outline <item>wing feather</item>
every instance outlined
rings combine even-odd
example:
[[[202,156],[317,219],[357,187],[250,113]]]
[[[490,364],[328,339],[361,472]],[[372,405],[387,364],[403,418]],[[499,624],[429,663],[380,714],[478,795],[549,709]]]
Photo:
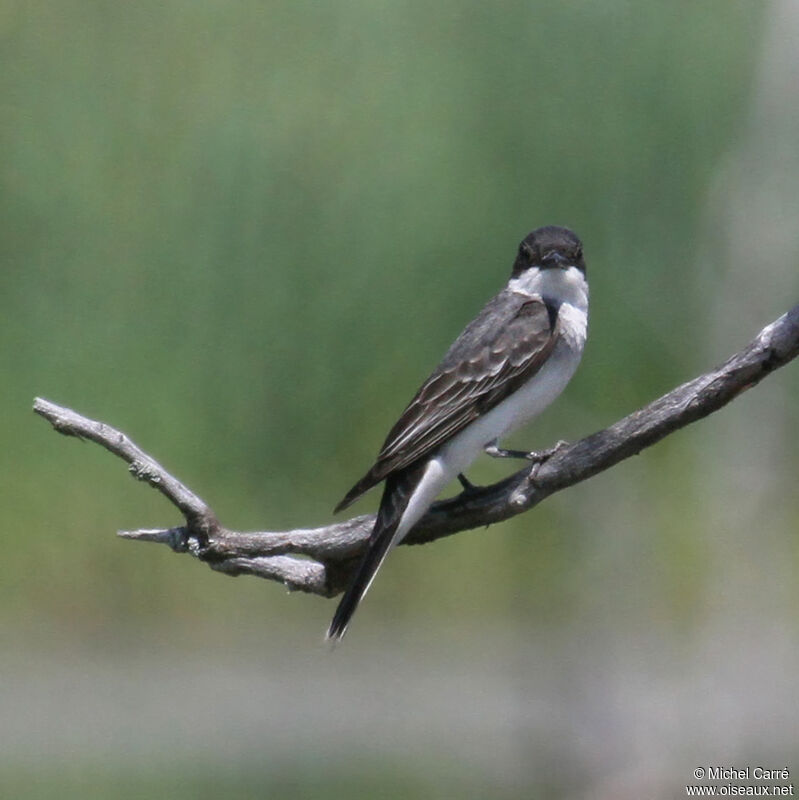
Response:
[[[550,353],[556,341],[555,317],[543,298],[522,296],[505,290],[492,300],[458,338],[439,365],[420,388],[390,432],[372,468],[348,493],[336,509],[341,510],[392,472],[404,468],[426,456],[477,418],[498,404],[537,372]]]

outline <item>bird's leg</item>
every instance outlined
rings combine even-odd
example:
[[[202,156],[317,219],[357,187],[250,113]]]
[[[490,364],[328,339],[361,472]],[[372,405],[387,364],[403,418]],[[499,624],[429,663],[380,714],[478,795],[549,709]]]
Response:
[[[533,451],[529,452],[517,450],[508,450],[497,447],[497,440],[493,440],[484,446],[484,451],[490,456],[496,458],[512,458],[525,459],[533,462],[539,464],[543,463],[553,456],[559,451],[568,446],[568,442],[564,440],[559,440],[553,447],[540,451]]]
[[[529,476],[530,483],[534,483],[541,465],[547,461],[559,451],[568,446],[568,442],[564,440],[560,440],[552,447],[545,450],[528,452],[515,450],[506,450],[498,447],[495,439],[484,446],[484,451],[490,456],[497,458],[519,458],[528,460],[534,463]]]
[[[516,450],[509,450],[497,447],[497,440],[495,439],[484,446],[485,453],[494,458],[506,458],[529,459],[531,454],[524,451]]]

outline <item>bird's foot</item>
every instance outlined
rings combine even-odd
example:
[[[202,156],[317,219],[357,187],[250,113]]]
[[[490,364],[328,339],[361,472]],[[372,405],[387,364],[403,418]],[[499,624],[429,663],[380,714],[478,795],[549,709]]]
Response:
[[[569,446],[569,443],[564,440],[559,440],[554,446],[542,451],[533,451],[527,454],[527,458],[534,463],[529,476],[529,480],[531,484],[535,485],[537,476],[541,466],[560,451]]]
[[[484,450],[490,456],[497,458],[515,458],[524,459],[534,463],[529,476],[530,483],[534,483],[541,465],[563,449],[569,445],[565,440],[559,440],[553,447],[540,451],[530,451],[508,450],[497,447],[496,439],[484,446]]]
[[[555,445],[547,449],[540,451],[532,451],[525,454],[525,458],[539,465],[545,462],[555,455],[560,451],[569,446],[568,442],[564,440],[559,440]]]

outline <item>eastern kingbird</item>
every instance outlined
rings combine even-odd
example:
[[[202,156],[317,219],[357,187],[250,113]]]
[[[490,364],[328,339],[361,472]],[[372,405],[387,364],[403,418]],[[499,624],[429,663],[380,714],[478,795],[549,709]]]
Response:
[[[389,551],[403,540],[445,487],[458,476],[465,488],[470,486],[462,473],[483,450],[493,457],[523,457],[540,462],[547,454],[502,450],[497,445],[498,439],[539,414],[561,393],[575,371],[583,352],[587,330],[588,290],[582,244],[573,232],[563,227],[549,226],[532,231],[520,244],[508,284],[483,309],[454,342],[440,364],[426,380],[390,432],[373,466],[340,502],[335,511],[346,508],[370,488],[385,480],[383,495],[370,540],[352,582],[340,602],[327,633],[327,639],[340,640]]]

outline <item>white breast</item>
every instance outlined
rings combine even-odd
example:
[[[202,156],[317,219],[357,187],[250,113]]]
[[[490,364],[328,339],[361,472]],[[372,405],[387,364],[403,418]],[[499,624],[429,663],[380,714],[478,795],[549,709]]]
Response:
[[[573,375],[579,363],[585,342],[587,319],[586,313],[565,302],[561,307],[558,318],[560,338],[550,357],[540,370],[521,387],[487,413],[472,423],[441,448],[438,456],[449,468],[453,477],[467,468],[487,443],[502,437],[538,415],[559,396]]]

